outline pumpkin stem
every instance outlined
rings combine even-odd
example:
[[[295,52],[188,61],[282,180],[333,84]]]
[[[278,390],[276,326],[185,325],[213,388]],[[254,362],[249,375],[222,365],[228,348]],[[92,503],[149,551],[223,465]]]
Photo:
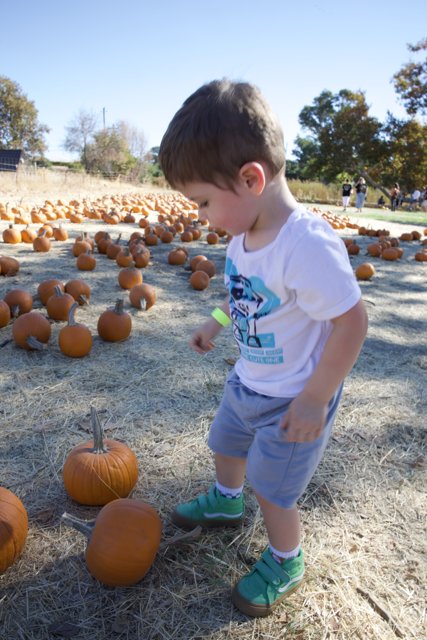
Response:
[[[55,295],[60,297],[64,295],[64,293],[60,285],[55,285],[54,288]]]
[[[78,324],[75,319],[75,313],[78,307],[79,306],[77,302],[74,302],[71,306],[68,313],[68,319],[67,317],[68,322],[68,326],[74,326]]]
[[[72,527],[86,536],[89,541],[94,528],[96,520],[84,521],[66,512],[65,511],[61,517],[61,521],[67,525]]]
[[[31,336],[28,336],[26,341],[29,346],[33,349],[38,350],[42,350],[46,349],[47,345],[43,343],[38,340],[33,336],[29,335]]]
[[[85,295],[84,294],[80,294],[78,297],[78,301],[82,303],[82,304],[86,304],[89,305],[89,301]]]
[[[120,315],[124,313],[124,308],[123,310],[124,303],[122,299],[117,299],[114,310],[114,312]]]
[[[93,453],[99,453],[97,454],[105,453],[108,451],[106,447],[104,447],[102,426],[97,412],[95,408],[91,405],[91,418],[94,442]]]

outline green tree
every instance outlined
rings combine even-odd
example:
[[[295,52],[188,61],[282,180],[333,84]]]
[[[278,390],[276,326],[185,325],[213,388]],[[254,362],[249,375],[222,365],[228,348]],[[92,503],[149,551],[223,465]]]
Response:
[[[388,150],[388,154],[383,160],[381,167],[381,177],[384,184],[392,184],[397,180],[403,190],[410,192],[417,187],[422,189],[425,185],[427,173],[427,146],[425,142],[427,138],[427,125],[414,118],[406,120],[397,119],[390,112],[383,127],[384,137]]]
[[[92,143],[88,144],[86,150],[87,170],[93,172],[99,172],[108,177],[112,177],[117,174],[128,175],[136,163],[136,159],[131,154],[127,143],[117,126],[104,129],[94,134]]]
[[[395,73],[392,80],[394,84],[395,90],[399,96],[408,114],[412,116],[417,114],[424,115],[427,113],[427,58],[418,62],[409,62],[402,66],[400,70]],[[427,37],[414,45],[409,44],[408,48],[411,52],[418,53],[423,51],[427,51]]]
[[[370,116],[364,93],[360,91],[354,92],[344,89],[335,94],[327,89],[314,99],[313,104],[302,109],[298,120],[303,128],[309,131],[309,137],[297,137],[295,154],[300,163],[302,172],[308,178],[316,178],[327,182],[334,181],[337,175],[344,171],[354,175],[363,171],[374,171],[375,165],[384,155],[384,143],[381,136],[381,123],[375,118]]]
[[[24,156],[30,160],[43,155],[47,148],[44,136],[50,131],[47,126],[38,122],[38,112],[33,101],[29,100],[17,83],[5,76],[0,76],[0,146],[6,149],[22,149]]]
[[[81,162],[84,168],[87,169],[87,151],[88,145],[92,142],[98,127],[98,120],[96,115],[92,112],[81,109],[78,113],[66,128],[66,137],[63,144],[64,149],[72,153],[78,153]]]

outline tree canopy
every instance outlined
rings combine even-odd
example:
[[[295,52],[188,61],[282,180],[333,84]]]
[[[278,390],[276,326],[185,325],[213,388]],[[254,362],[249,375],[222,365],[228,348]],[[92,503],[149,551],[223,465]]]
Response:
[[[427,113],[427,55],[423,60],[416,62],[409,62],[402,66],[400,70],[394,74],[393,81],[395,89],[405,107],[408,114],[412,116],[417,114],[424,115]],[[427,50],[427,37],[414,45],[409,44],[408,49],[412,52],[419,53]]]
[[[326,90],[316,97],[311,105],[304,107],[300,113],[299,120],[302,127],[310,133],[307,137],[297,136],[295,153],[299,176],[304,179],[319,179],[326,182],[334,181],[344,172],[356,178],[361,175],[372,185],[383,190],[384,194],[389,195],[388,189],[394,182],[399,181],[404,189],[409,191],[424,184],[427,167],[427,148],[425,142],[427,135],[427,126],[415,118],[404,120],[397,119],[390,112],[384,124],[370,115],[363,91],[354,92],[344,89],[335,94]]]
[[[32,159],[43,155],[47,148],[44,135],[49,132],[49,127],[38,122],[38,112],[33,101],[29,100],[17,83],[5,76],[0,76],[0,146],[6,149],[22,149],[24,157]]]
[[[354,92],[344,89],[335,94],[327,89],[314,99],[313,104],[302,109],[299,116],[300,125],[309,132],[308,138],[298,137],[296,141],[297,148],[295,154],[303,168],[304,178],[319,178],[325,181],[332,181],[342,170],[355,174],[367,166],[371,166],[377,162],[384,150],[384,144],[381,138],[381,123],[375,118],[369,115],[369,109],[363,91]]]

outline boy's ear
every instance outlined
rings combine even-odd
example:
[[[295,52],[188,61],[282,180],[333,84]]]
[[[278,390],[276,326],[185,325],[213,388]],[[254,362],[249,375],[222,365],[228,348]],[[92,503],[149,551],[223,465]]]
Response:
[[[239,169],[239,177],[242,183],[254,193],[254,195],[260,195],[264,190],[266,183],[266,175],[263,166],[257,162],[247,162]]]

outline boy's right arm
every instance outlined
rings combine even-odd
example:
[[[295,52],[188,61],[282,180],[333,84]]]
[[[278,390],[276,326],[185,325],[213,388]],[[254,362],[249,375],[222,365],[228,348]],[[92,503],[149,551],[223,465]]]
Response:
[[[195,330],[191,336],[189,344],[192,349],[201,354],[207,353],[209,351],[214,348],[214,344],[211,340],[219,334],[223,327],[219,322],[212,317],[211,316],[208,320]],[[229,308],[228,297],[219,308],[229,317]]]

